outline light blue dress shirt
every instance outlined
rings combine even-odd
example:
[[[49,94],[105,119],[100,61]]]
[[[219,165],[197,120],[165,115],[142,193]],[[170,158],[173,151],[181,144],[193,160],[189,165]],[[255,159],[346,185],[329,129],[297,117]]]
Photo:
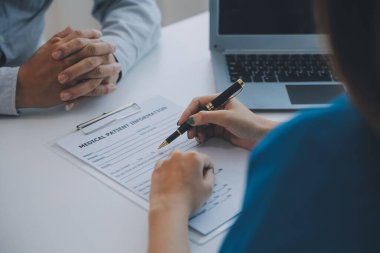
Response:
[[[17,115],[15,102],[18,67],[26,61],[39,47],[42,43],[42,35],[44,27],[44,19],[46,11],[53,0],[0,0],[0,114],[11,115]],[[160,31],[160,12],[154,0],[94,0],[93,16],[101,23],[103,36],[102,40],[114,43],[118,46],[115,56],[122,65],[122,73],[126,73],[131,67],[155,45],[159,37]]]

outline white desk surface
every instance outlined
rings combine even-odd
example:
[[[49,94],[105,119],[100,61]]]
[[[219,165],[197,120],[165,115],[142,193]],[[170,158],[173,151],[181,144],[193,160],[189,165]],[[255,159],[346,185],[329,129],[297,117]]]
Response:
[[[52,151],[50,145],[53,140],[74,130],[76,125],[105,112],[110,111],[132,101],[142,101],[157,95],[164,96],[185,107],[191,99],[196,96],[215,93],[212,70],[208,48],[208,14],[205,13],[164,28],[160,44],[132,70],[127,75],[119,86],[117,91],[105,97],[86,100],[76,109],[71,112],[65,112],[62,107],[45,110],[31,110],[20,117],[0,117],[0,252],[5,253],[65,253],[69,252],[114,253],[145,252],[147,243],[147,212],[136,205],[126,198],[116,193],[80,169],[62,158]],[[201,246],[191,243],[192,252],[217,252],[225,233]],[[273,119],[282,120],[289,118],[292,114],[275,113],[264,115]]]

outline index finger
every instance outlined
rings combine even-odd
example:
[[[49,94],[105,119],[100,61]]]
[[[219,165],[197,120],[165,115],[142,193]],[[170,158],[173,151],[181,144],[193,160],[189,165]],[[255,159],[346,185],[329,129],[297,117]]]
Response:
[[[71,39],[79,38],[96,39],[100,38],[102,34],[99,30],[93,29],[89,29],[87,30],[77,30],[73,32],[67,36],[63,38],[63,42],[67,42],[73,40]]]
[[[96,43],[101,41],[98,39],[77,38],[68,42],[61,43],[54,49],[52,53],[52,57],[56,60],[60,60],[69,56],[81,50],[91,43]]]
[[[178,122],[180,125],[186,122],[189,117],[194,114],[198,112],[200,107],[205,105],[212,101],[212,100],[218,96],[219,95],[215,94],[213,95],[205,96],[194,98],[191,102],[187,107],[181,116]]]
[[[57,33],[52,37],[56,37],[63,38],[67,36],[74,31],[73,30],[69,25],[68,27],[67,27],[62,31]]]

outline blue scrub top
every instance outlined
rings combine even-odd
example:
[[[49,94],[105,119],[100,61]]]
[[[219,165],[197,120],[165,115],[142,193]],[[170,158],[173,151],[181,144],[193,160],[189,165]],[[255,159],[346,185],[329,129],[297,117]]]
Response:
[[[245,200],[242,214],[227,236],[221,250],[224,253],[256,252],[254,253],[291,252],[301,253],[350,252],[380,252],[380,142],[358,112],[351,104],[347,97],[342,97],[330,108],[306,112],[275,130],[264,139],[251,155]]]

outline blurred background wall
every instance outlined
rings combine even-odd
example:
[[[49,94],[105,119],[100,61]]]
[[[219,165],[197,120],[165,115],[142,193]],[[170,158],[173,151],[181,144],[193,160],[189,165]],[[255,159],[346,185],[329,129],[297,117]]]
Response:
[[[99,26],[95,20],[91,17],[91,12],[93,5],[93,0],[54,0],[52,5],[47,13],[45,35],[48,38],[57,32],[69,25],[76,29],[93,28],[98,28]],[[208,9],[208,0],[156,0],[162,12],[162,25],[165,26],[205,11]]]

